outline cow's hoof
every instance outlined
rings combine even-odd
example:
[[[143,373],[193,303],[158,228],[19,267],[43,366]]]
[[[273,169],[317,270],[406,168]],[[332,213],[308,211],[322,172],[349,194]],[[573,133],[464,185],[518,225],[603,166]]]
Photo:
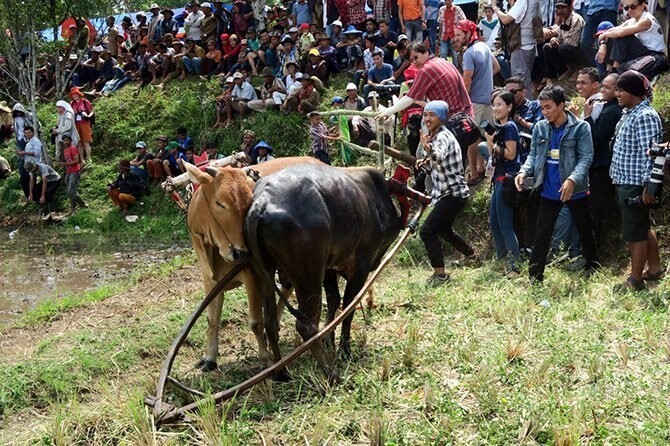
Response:
[[[328,375],[328,381],[330,386],[333,386],[341,383],[341,378],[337,370],[332,370]]]
[[[273,380],[277,382],[289,382],[290,380],[290,376],[285,368],[281,370],[276,372],[272,377]]]
[[[217,363],[214,361],[208,360],[204,358],[203,357],[195,366],[195,368],[199,369],[200,371],[205,373],[213,371],[217,369]]]
[[[351,359],[352,354],[351,353],[351,347],[349,342],[341,342],[340,345],[339,352],[339,356],[342,358],[347,360]]]

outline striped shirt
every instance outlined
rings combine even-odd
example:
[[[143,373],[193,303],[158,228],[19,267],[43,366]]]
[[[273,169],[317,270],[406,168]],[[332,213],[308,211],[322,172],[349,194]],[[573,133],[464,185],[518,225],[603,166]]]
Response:
[[[430,164],[431,176],[433,187],[431,194],[434,202],[446,195],[461,198],[469,198],[469,189],[466,182],[463,169],[463,161],[460,147],[454,135],[443,125],[434,136],[430,139]]]
[[[429,100],[444,100],[449,105],[449,114],[452,115],[461,112],[465,112],[474,118],[472,105],[462,77],[454,65],[441,58],[431,57],[418,72],[415,80],[407,95],[414,100],[422,101],[426,98]]]
[[[653,164],[653,159],[647,155],[647,150],[651,147],[653,142],[660,142],[662,135],[662,125],[659,115],[651,106],[648,100],[645,100],[631,109],[625,109],[615,132],[612,160],[610,168],[610,175],[614,184],[632,185],[643,186],[648,182]]]
[[[311,125],[310,131],[311,141],[312,139],[311,147],[312,153],[316,154],[319,150],[328,153],[328,141],[322,137],[328,136],[328,130],[326,126],[323,122],[319,122],[319,123]]]

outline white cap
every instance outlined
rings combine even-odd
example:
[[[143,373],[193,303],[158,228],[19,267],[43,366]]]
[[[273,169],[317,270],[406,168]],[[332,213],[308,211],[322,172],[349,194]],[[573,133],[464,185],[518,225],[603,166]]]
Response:
[[[234,82],[234,78],[231,76],[229,77],[227,77],[225,82],[227,83],[231,83]]]
[[[341,21],[340,20],[336,20],[332,22],[331,26],[336,26],[343,27],[343,25]]]
[[[379,94],[378,92],[373,90],[369,92],[367,98],[379,98]]]
[[[398,37],[397,41],[405,40],[409,40],[407,36],[404,34],[400,34]]]
[[[146,148],[146,143],[143,141],[139,141],[137,142],[135,147],[138,148]]]
[[[356,90],[357,92],[357,86],[353,83],[348,83],[346,86],[346,90]]]
[[[301,72],[298,72],[295,77],[296,77],[297,80],[302,79],[303,75]]]
[[[244,75],[240,72],[235,72],[233,75],[233,79],[243,79],[244,77]]]
[[[155,3],[153,3],[151,4],[149,9],[151,10],[152,9],[160,9],[159,5]]]
[[[98,45],[97,46],[93,46],[90,50],[91,52],[95,52],[100,53],[105,49],[102,46]]]
[[[291,27],[288,31],[288,33],[299,32],[298,28],[294,27]]]
[[[211,3],[207,2],[204,2],[200,4],[200,7],[203,8],[207,8],[212,9],[212,7]]]

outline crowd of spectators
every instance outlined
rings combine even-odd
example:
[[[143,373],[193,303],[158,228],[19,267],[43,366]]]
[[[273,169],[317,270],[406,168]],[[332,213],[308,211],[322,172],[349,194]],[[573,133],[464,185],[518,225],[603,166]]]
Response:
[[[486,6],[477,24],[463,2],[423,0],[369,0],[372,14],[367,15],[363,0],[296,1],[266,8],[258,18],[249,0],[229,4],[192,1],[181,16],[152,3],[149,13],[122,17],[119,27],[112,16],[81,62],[66,52],[63,76],[71,82],[70,101],[57,101],[58,126],[51,130],[58,165],[65,166],[67,189],[73,208],[86,206],[77,191],[80,176],[91,159],[92,126],[96,117],[88,97],[108,96],[133,81],[140,87],[188,78],[219,79],[223,91],[216,97],[216,127],[229,127],[238,116],[274,110],[308,116],[312,155],[330,165],[330,143],[344,149],[349,141],[364,147],[380,133],[389,145],[401,127],[411,154],[417,156],[415,188],[431,191],[434,207],[420,233],[434,271],[431,284],[447,282],[440,238],[450,243],[471,263],[478,257],[469,243],[453,230],[454,222],[469,198],[470,188],[489,178],[492,192],[489,216],[496,257],[506,261],[506,277],[517,277],[524,255],[529,257],[531,281],[543,281],[545,265],[564,241],[582,261],[573,263],[590,274],[598,268],[601,253],[619,220],[624,241],[629,243],[633,271],[622,287],[637,290],[662,275],[656,237],[650,226],[649,207],[659,198],[647,192],[651,162],[644,152],[661,135],[659,115],[650,107],[649,79],[667,67],[666,10],[641,0],[593,0],[575,10],[572,0],[511,0]],[[199,148],[181,127],[174,136],[156,136],[153,150],[144,141],[137,142],[137,158],[120,162],[118,178],[107,187],[111,199],[125,215],[151,182],[182,174],[185,162],[199,164],[221,157],[212,141]],[[60,180],[33,128],[38,124],[21,105],[0,104],[0,137],[6,139],[15,131],[21,182],[27,201],[49,202]],[[319,112],[324,88],[338,72],[350,77],[344,92],[329,101],[334,109],[369,112],[365,115],[332,117],[330,129]],[[273,148],[246,130],[241,147],[250,165],[273,159]],[[53,93],[56,57],[46,57],[40,75],[40,92],[46,96]],[[71,30],[68,48],[86,49],[86,29],[78,20]],[[570,104],[564,89],[553,84],[573,80],[585,105]],[[342,149],[342,162],[346,165],[351,156]]]

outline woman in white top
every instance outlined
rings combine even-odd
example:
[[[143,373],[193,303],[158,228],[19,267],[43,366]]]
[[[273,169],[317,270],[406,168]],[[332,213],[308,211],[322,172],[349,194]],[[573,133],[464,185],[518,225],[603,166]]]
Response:
[[[288,94],[292,93],[297,89],[301,87],[300,80],[303,74],[299,72],[299,67],[297,63],[293,61],[286,62],[286,69],[289,71],[285,78],[284,83]]]
[[[660,25],[656,18],[647,10],[647,0],[623,0],[623,8],[629,18],[625,22],[602,33],[599,37],[599,49],[595,60],[602,64],[606,59],[606,55],[611,42],[611,51],[609,58],[613,67],[617,68],[629,61],[645,55],[661,55],[665,50],[664,36]]]
[[[72,142],[73,145],[77,146],[79,139],[75,123],[74,111],[69,103],[61,100],[56,103],[56,108],[58,116],[58,126],[52,130],[52,134],[56,135],[56,161],[60,160],[61,149],[60,145],[63,135],[67,134],[71,136]]]

